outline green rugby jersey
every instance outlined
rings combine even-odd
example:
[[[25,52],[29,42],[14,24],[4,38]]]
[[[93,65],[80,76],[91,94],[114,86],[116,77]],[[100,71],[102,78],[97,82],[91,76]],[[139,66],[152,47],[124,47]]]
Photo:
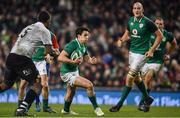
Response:
[[[166,46],[167,42],[171,42],[170,43],[172,42],[174,38],[172,34],[173,33],[168,32],[165,30],[162,31],[163,35],[163,38],[160,44],[157,48],[155,52],[154,51],[154,56],[147,61],[147,63],[155,63],[162,64],[163,62],[163,58],[166,51]],[[156,38],[153,34],[151,37],[151,43],[153,44]]]
[[[79,44],[81,43],[77,40],[77,38],[73,40],[65,46],[64,51],[65,51],[67,52],[69,56],[68,58],[71,58],[71,54],[75,51],[79,51],[81,53],[80,56],[84,57],[82,56],[87,55],[88,55],[87,51],[87,47],[83,44]],[[63,75],[69,72],[73,72],[78,71],[78,67],[79,65],[67,63],[63,62],[60,68],[60,73]]]
[[[36,53],[32,56],[32,60],[37,62],[42,61],[43,61],[46,55],[45,54],[45,47],[39,47],[38,49],[37,47]],[[51,37],[51,41],[55,35],[51,32],[50,31]]]
[[[131,17],[128,22],[128,25],[127,30],[129,31],[130,37],[130,51],[134,53],[143,54],[143,55],[149,50],[150,46],[150,38],[152,34],[153,33],[157,30],[158,30],[157,26],[149,19],[148,18],[144,16],[143,18],[142,16],[142,18],[138,20],[134,17]]]

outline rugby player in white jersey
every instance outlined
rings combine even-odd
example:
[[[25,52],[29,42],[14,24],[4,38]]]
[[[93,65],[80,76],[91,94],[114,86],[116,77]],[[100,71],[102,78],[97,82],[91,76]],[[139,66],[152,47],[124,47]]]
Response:
[[[8,56],[6,62],[6,68],[4,77],[4,81],[0,84],[0,93],[1,93],[7,90],[12,87],[12,86],[18,77],[22,79],[27,81],[30,85],[32,85],[31,89],[28,91],[25,98],[15,112],[16,117],[17,116],[25,116],[29,115],[26,110],[28,105],[32,103],[37,95],[38,89],[40,88],[38,83],[36,81],[38,73],[38,72],[32,60],[32,56],[36,51],[39,47],[45,47],[46,51],[46,54],[50,54],[52,51],[52,44],[50,31],[47,28],[49,27],[51,19],[50,13],[46,11],[42,11],[38,14],[37,21],[37,22],[28,26],[21,31],[16,42]],[[50,56],[46,56],[47,60],[50,59]]]

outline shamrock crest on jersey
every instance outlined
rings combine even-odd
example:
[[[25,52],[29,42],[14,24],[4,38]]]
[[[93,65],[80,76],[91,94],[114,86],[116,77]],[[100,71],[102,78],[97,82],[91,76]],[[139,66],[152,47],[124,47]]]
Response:
[[[82,57],[82,55],[80,51],[78,50],[74,50],[71,55],[70,57],[73,61],[74,60],[78,58]]]

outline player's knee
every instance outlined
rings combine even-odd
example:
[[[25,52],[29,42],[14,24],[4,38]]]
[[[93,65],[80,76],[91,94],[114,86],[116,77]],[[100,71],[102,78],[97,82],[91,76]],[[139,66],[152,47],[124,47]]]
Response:
[[[88,86],[87,87],[87,92],[88,96],[91,96],[95,94],[94,91],[93,85],[92,82],[89,82]]]
[[[42,85],[43,88],[48,88],[48,82],[43,82]]]
[[[134,79],[138,76],[138,72],[134,70],[130,70],[128,73],[128,77],[130,78],[134,78]]]
[[[138,78],[140,79],[135,79],[134,82],[136,84],[140,83],[142,80],[143,79]]]
[[[126,81],[126,85],[130,87],[132,87],[134,82],[134,79],[138,77],[138,72],[131,70],[130,70],[127,77]]]
[[[155,73],[153,69],[149,69],[151,70],[148,70],[147,75],[148,76],[152,78],[154,74]]]
[[[92,82],[89,82],[87,85],[87,89],[89,90],[93,90],[93,86]]]

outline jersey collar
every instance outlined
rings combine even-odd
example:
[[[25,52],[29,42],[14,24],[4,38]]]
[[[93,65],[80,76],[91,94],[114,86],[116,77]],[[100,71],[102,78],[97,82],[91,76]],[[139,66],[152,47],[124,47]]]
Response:
[[[142,19],[144,16],[143,16],[138,20],[135,16],[134,19],[134,23],[136,21],[140,23]]]
[[[37,25],[45,27],[45,25],[41,22],[36,22]]]
[[[77,38],[75,38],[76,42],[77,42],[79,47],[81,48],[81,45]]]

